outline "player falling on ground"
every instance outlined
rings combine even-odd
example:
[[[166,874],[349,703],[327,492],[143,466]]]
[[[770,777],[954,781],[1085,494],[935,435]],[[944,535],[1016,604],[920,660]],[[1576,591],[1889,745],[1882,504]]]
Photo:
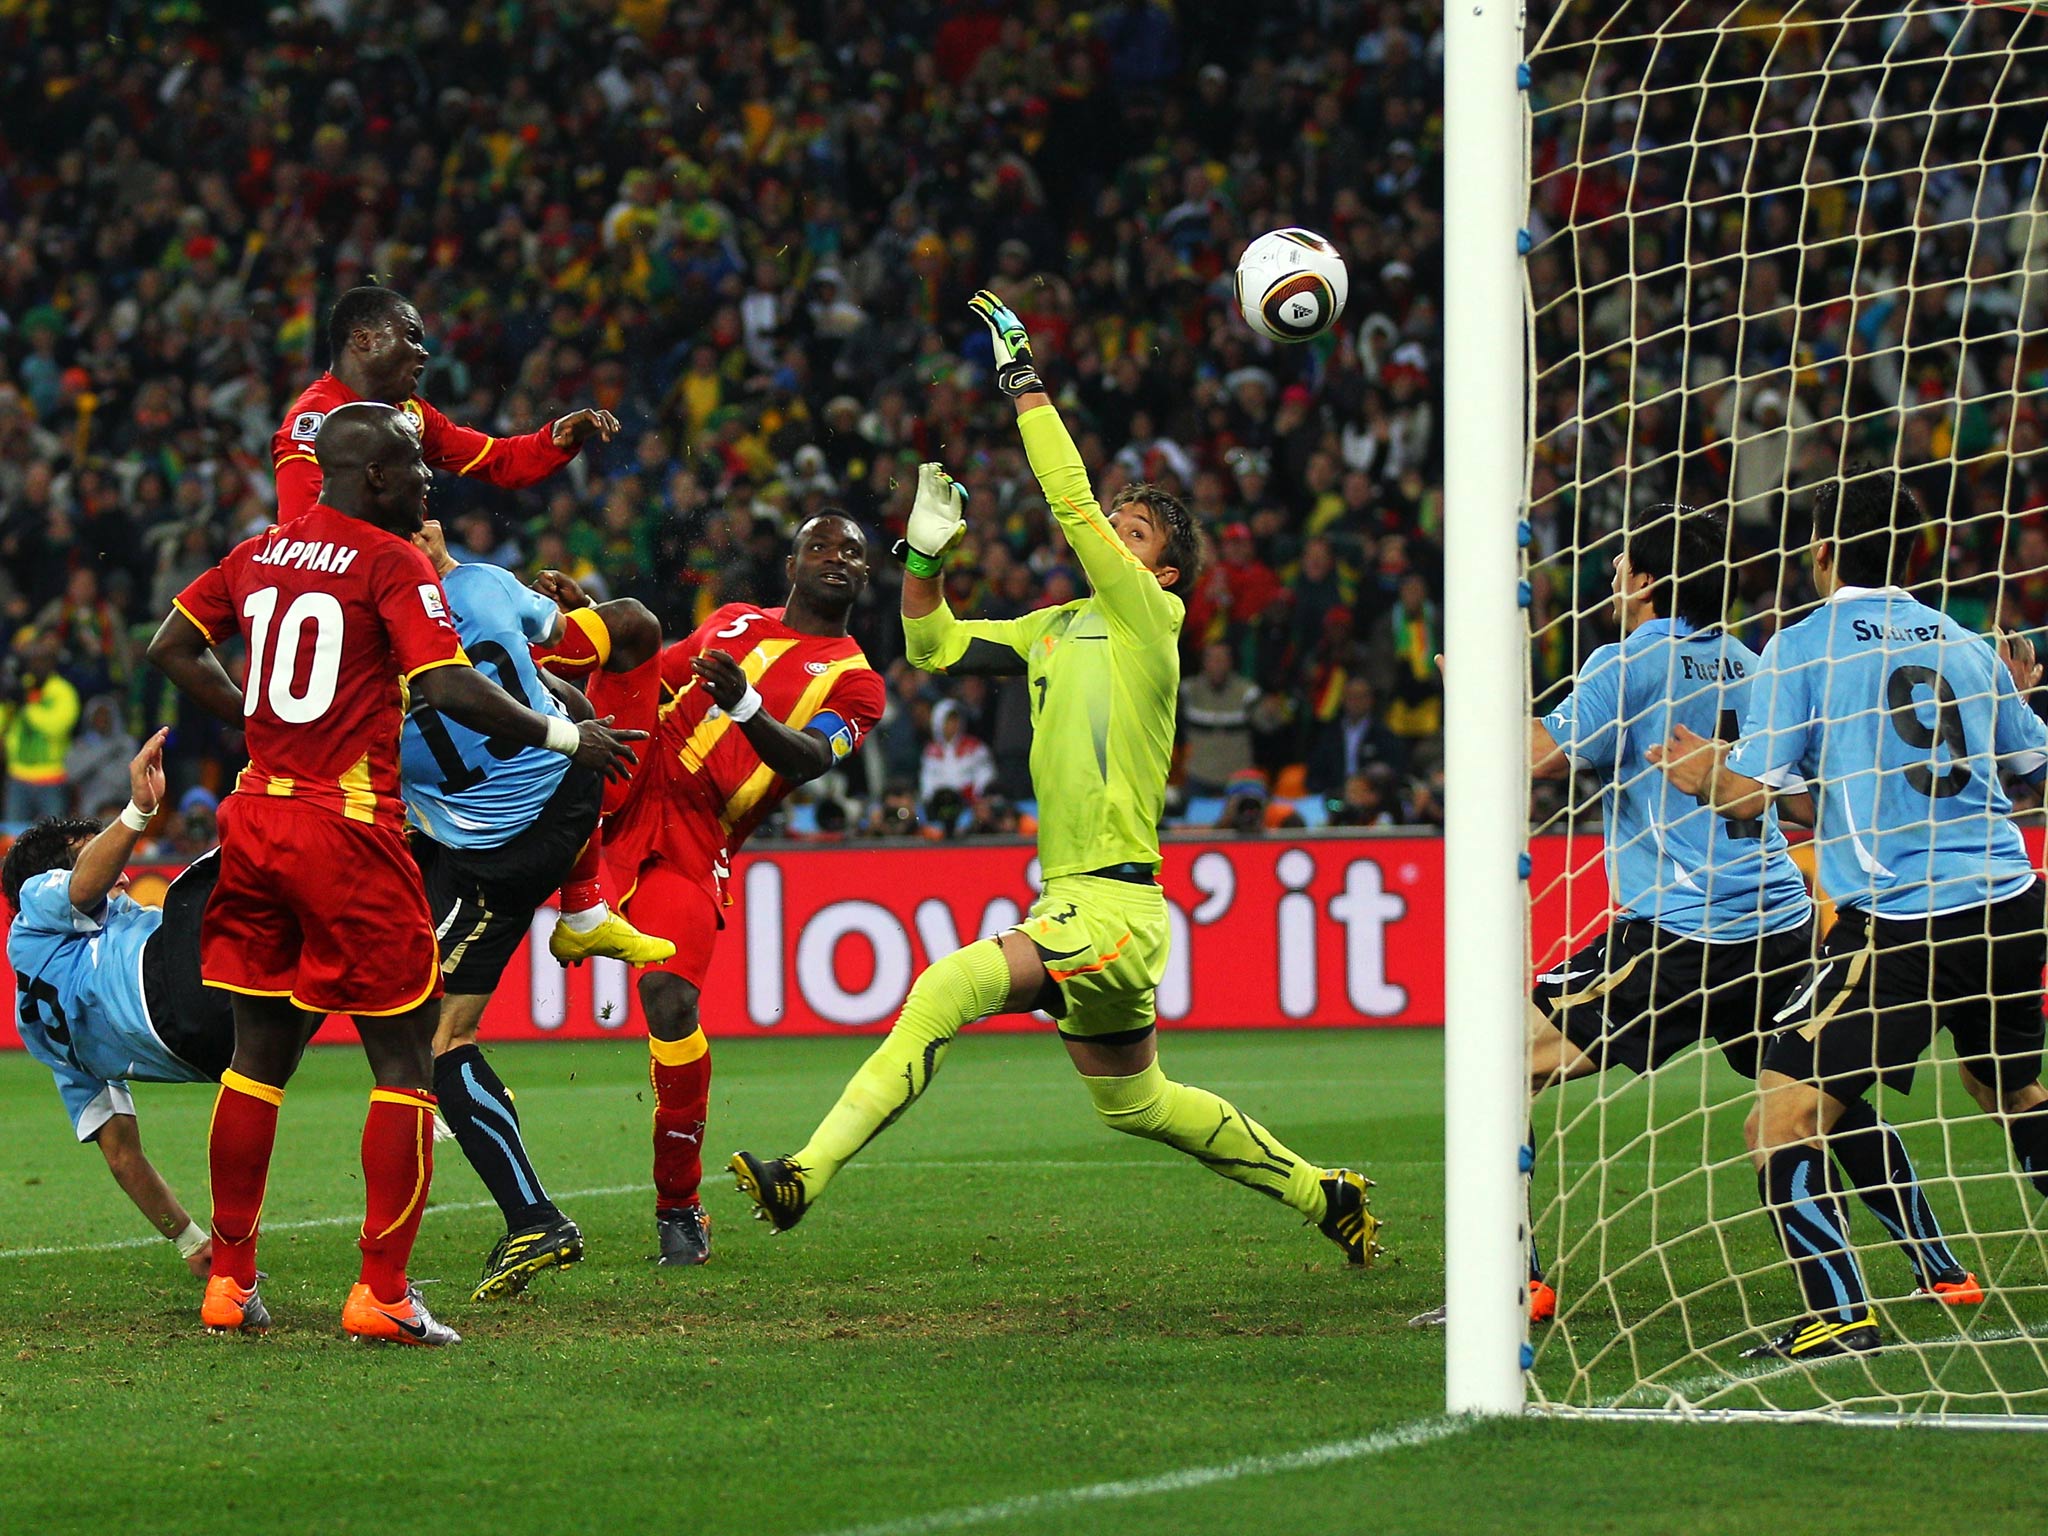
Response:
[[[637,987],[649,1029],[657,1231],[662,1265],[700,1264],[710,1257],[709,1229],[699,1195],[711,1066],[708,1043],[699,1025],[699,999],[726,903],[728,860],[791,789],[821,775],[858,746],[886,706],[884,686],[847,630],[848,616],[869,581],[866,537],[850,517],[828,510],[798,527],[786,568],[792,587],[783,608],[725,604],[691,635],[636,671],[601,673],[589,686],[593,706],[656,736],[628,789],[609,792],[604,850],[625,912],[648,932],[674,941],[676,954],[642,974]],[[579,595],[556,573],[567,601]]]
[[[599,774],[543,747],[480,735],[424,704],[407,714],[400,752],[401,783],[440,953],[443,995],[434,1042],[434,1094],[465,1155],[501,1209],[508,1229],[487,1258],[473,1300],[518,1293],[540,1269],[573,1265],[584,1253],[581,1231],[549,1198],[526,1148],[514,1100],[477,1044],[478,1024],[508,962],[526,937],[535,911],[553,895],[598,828],[604,784]],[[449,556],[439,523],[429,521],[415,539],[440,577],[464,652],[515,698],[550,718],[589,719],[589,703],[569,685],[544,680],[528,650],[556,643],[567,621],[557,603],[493,564],[459,564]],[[658,654],[660,622],[637,601],[621,598],[600,609],[608,641],[605,666],[632,671]],[[674,954],[672,943],[635,933],[648,962]]]
[[[1537,980],[1529,1031],[1531,1093],[1616,1066],[1647,1074],[1693,1044],[1715,1040],[1730,1068],[1752,1081],[1776,1018],[1810,986],[1814,908],[1772,808],[1751,824],[1729,824],[1671,786],[1643,755],[1681,724],[1704,737],[1732,736],[1749,699],[1758,658],[1721,627],[1726,581],[1726,519],[1716,513],[1666,505],[1632,526],[1614,563],[1613,604],[1622,639],[1589,655],[1569,696],[1531,728],[1530,763],[1533,777],[1565,779],[1576,766],[1601,780],[1604,836],[1614,915],[1604,933]],[[1983,1291],[1948,1248],[1898,1133],[1860,1100],[1828,1143],[1843,1173],[1909,1259],[1919,1292],[1956,1306],[1981,1302]],[[1544,1278],[1531,1241],[1530,1320],[1548,1321],[1557,1295]],[[1442,1322],[1442,1308],[1416,1322]]]
[[[1000,388],[1014,400],[1023,443],[1048,503],[1086,571],[1094,595],[1016,620],[959,622],[942,596],[942,560],[964,533],[961,492],[937,465],[922,466],[909,534],[902,607],[908,654],[921,669],[952,674],[1023,675],[1029,679],[1043,890],[1026,921],[996,940],[973,943],[932,963],[918,978],[896,1023],[801,1150],[769,1160],[741,1150],[730,1162],[740,1188],[778,1232],[795,1227],[843,1165],[920,1096],[959,1030],[997,1012],[1043,1009],[1058,1019],[1062,1038],[1104,1123],[1118,1130],[1171,1145],[1225,1176],[1289,1204],[1363,1265],[1377,1252],[1364,1178],[1347,1170],[1316,1167],[1217,1095],[1167,1080],[1156,1059],[1155,992],[1165,965],[1169,933],[1157,835],[1173,744],[1183,603],[1172,589],[1193,580],[1200,555],[1196,531],[1181,503],[1153,486],[1129,487],[1105,515],[1093,498],[1083,463],[1041,382],[1022,323],[991,292],[971,302],[993,333]]]
[[[366,401],[397,407],[415,428],[428,469],[475,478],[506,490],[534,486],[568,465],[593,437],[609,442],[620,426],[609,412],[589,408],[572,412],[533,432],[501,439],[453,422],[415,392],[429,356],[420,312],[404,296],[388,288],[361,285],[342,294],[329,314],[328,337],[332,366],[301,393],[272,439],[279,522],[302,515],[318,501],[322,475],[312,445],[325,416],[343,403]],[[637,964],[652,958],[643,938],[607,908],[601,891],[599,850],[593,843],[562,884],[561,916],[550,940],[550,953],[566,965],[603,955]],[[604,629],[601,611],[587,611],[573,619],[545,648],[552,670],[573,675],[602,664],[613,642]]]
[[[457,1334],[430,1316],[405,1270],[432,1179],[431,1047],[441,991],[438,952],[419,872],[406,845],[397,766],[403,683],[417,701],[490,736],[547,747],[597,771],[632,761],[623,739],[595,721],[576,726],[518,703],[467,663],[432,565],[408,540],[421,528],[429,479],[417,435],[395,409],[365,402],[337,407],[317,434],[325,503],[242,544],[186,588],[148,648],[151,661],[206,710],[243,728],[251,761],[220,808],[221,870],[202,923],[201,962],[205,984],[234,994],[235,1044],[209,1129],[213,1262],[201,1316],[213,1331],[262,1331],[270,1324],[256,1276],[257,1230],[279,1111],[306,1037],[325,1013],[352,1014],[375,1078],[361,1144],[366,1198],[361,1274],[342,1311],[349,1335],[415,1344],[457,1343]],[[246,687],[231,682],[212,649],[239,634],[249,650]]]
[[[143,1151],[130,1082],[218,1082],[233,1053],[233,1018],[226,995],[201,986],[198,924],[218,871],[218,853],[203,855],[172,882],[159,909],[129,899],[124,867],[165,793],[162,753],[166,731],[158,730],[130,762],[130,806],[104,829],[92,820],[45,819],[16,837],[0,867],[0,887],[15,915],[7,936],[20,1036],[29,1054],[49,1068],[79,1141],[96,1143],[116,1181],[201,1280],[210,1273],[211,1244]]]
[[[1775,1222],[1811,1315],[1746,1356],[1811,1360],[1879,1348],[1880,1340],[1825,1149],[1874,1084],[1904,1093],[1937,1028],[1950,1031],[1967,1090],[1987,1112],[2002,1116],[2023,1170],[2048,1194],[2048,1093],[2040,1086],[2043,964],[2048,961],[2042,886],[2013,823],[2000,769],[2037,777],[2048,762],[2048,727],[2024,704],[2012,672],[2038,680],[2030,648],[1994,647],[1895,585],[1923,521],[1917,499],[1892,471],[1856,469],[1815,496],[1810,567],[1822,606],[1770,639],[1752,683],[1740,740],[1730,746],[1676,722],[1667,744],[1650,752],[1675,785],[1737,823],[1752,820],[1789,792],[1813,796],[1820,882],[1838,906],[1805,1012],[1767,1045],[1760,1077],[1759,1192]]]

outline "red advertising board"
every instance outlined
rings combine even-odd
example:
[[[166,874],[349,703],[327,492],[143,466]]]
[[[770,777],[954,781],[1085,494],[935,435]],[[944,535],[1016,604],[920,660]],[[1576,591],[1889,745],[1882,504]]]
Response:
[[[1170,841],[1163,874],[1174,943],[1158,1001],[1162,1022],[1172,1027],[1343,1027],[1441,1024],[1446,946],[1461,940],[1443,914],[1443,843],[1434,835],[1325,835]],[[736,861],[727,919],[703,998],[703,1021],[714,1036],[877,1031],[893,1020],[915,975],[936,956],[1010,925],[1031,903],[1038,879],[1034,849],[1025,842],[771,845]],[[637,1000],[625,967],[604,961],[565,971],[545,953],[554,911],[545,908],[509,966],[484,1022],[488,1039],[593,1038],[640,1030]],[[1606,889],[1598,836],[1539,839],[1532,853],[1531,888],[1536,901],[1536,960],[1543,961],[1562,935],[1596,929],[1606,913]],[[137,871],[136,895],[148,901],[168,871]],[[0,1047],[17,1045],[10,997],[0,1020]],[[1034,1020],[996,1020],[984,1028],[1029,1028]]]

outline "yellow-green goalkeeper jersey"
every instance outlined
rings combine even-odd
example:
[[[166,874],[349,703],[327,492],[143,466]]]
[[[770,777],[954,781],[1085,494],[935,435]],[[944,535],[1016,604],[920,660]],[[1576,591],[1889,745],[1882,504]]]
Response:
[[[1090,488],[1084,465],[1056,410],[1047,405],[1021,414],[1018,422],[1031,466],[1094,591],[1090,597],[1013,620],[958,620],[943,601],[931,615],[903,621],[909,660],[923,670],[961,675],[1025,675],[1034,734],[1029,768],[1037,797],[1041,870],[1046,879],[1133,862],[1158,865],[1158,835],[1174,737],[1183,605],[1138,561],[1104,516]]]

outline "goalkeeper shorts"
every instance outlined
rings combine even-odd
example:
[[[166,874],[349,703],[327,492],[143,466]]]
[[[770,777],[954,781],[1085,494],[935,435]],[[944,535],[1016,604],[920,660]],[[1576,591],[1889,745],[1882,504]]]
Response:
[[[1153,1028],[1156,1020],[1155,992],[1164,973],[1170,934],[1164,895],[1157,884],[1084,874],[1059,876],[1046,881],[1040,898],[1017,928],[1035,945],[1060,996],[1054,1009],[1063,1038],[1119,1043],[1136,1040]]]

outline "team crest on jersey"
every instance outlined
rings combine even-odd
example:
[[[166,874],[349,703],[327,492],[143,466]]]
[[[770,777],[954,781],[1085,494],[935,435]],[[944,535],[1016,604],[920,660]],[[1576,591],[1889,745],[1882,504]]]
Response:
[[[317,411],[304,411],[295,416],[290,427],[290,436],[293,440],[310,442],[315,439],[326,413]]]
[[[813,661],[806,664],[806,671],[814,676],[822,676],[830,670],[830,663],[818,661]]]
[[[424,416],[416,400],[408,399],[397,408],[408,421],[416,437],[424,435]]]

